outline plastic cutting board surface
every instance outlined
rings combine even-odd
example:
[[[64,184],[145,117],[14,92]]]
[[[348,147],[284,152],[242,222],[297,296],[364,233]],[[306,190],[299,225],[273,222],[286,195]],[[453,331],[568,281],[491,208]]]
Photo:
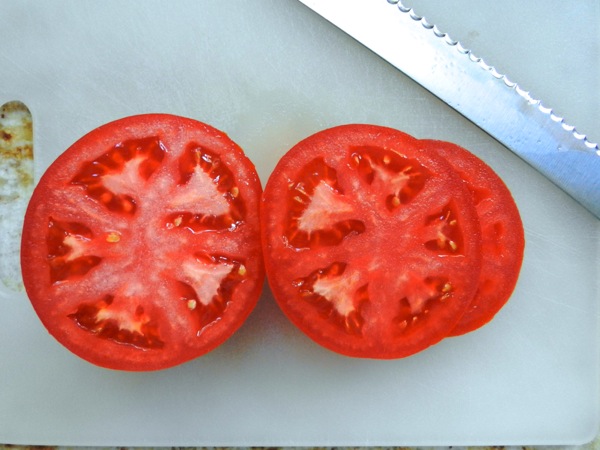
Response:
[[[46,333],[24,294],[0,290],[0,443],[59,445],[211,446],[216,445],[508,445],[581,443],[593,439],[600,422],[598,307],[600,223],[520,159],[433,96],[294,0],[152,2],[5,1],[0,16],[0,103],[16,99],[25,102],[33,113],[37,177],[70,144],[93,128],[120,117],[147,112],[165,112],[196,118],[227,132],[254,161],[264,183],[279,158],[297,141],[323,128],[344,123],[359,122],[393,126],[417,137],[449,140],[466,147],[488,162],[504,179],[518,203],[525,225],[527,244],[522,276],[512,299],[491,324],[467,336],[453,338],[408,359],[393,361],[354,360],[320,349],[287,322],[275,304],[267,287],[251,318],[236,335],[211,354],[179,367],[156,373],[118,373],[94,367],[70,354]],[[581,15],[540,6],[538,21],[562,24],[553,34],[577,43],[583,65],[556,56],[557,46],[538,43],[545,31],[530,35],[515,31],[511,50],[502,42],[486,41],[486,21],[505,23],[507,36],[525,24],[511,17],[522,2],[510,0],[505,10],[484,12],[484,6],[456,18],[454,39],[462,39],[459,32],[506,63],[502,70],[516,69],[531,89],[539,82],[540,90],[583,122],[597,136],[599,96],[598,82],[588,71],[598,74],[598,23],[598,7],[590,0],[570,7]],[[563,82],[576,83],[575,95],[565,89]],[[531,44],[540,62],[531,62]],[[438,13],[432,1],[422,5]]]

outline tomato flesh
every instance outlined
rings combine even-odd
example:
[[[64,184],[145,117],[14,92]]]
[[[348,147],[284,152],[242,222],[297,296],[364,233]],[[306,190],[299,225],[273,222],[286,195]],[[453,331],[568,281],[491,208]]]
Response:
[[[464,313],[474,294],[481,264],[481,242],[479,224],[469,191],[444,158],[433,152],[421,149],[417,140],[399,131],[379,126],[357,124],[340,126],[319,132],[300,142],[282,157],[268,181],[263,195],[261,212],[263,249],[268,280],[276,300],[289,319],[314,341],[333,351],[350,356],[383,359],[409,356],[445,338]]]
[[[445,157],[461,177],[471,192],[478,215],[482,231],[482,268],[475,297],[464,315],[452,331],[451,336],[461,335],[475,330],[490,322],[510,298],[516,286],[522,263],[525,245],[523,224],[516,204],[509,190],[503,181],[487,164],[465,149],[453,143],[431,140],[423,140],[423,145]]]
[[[26,213],[22,243],[22,269],[26,290],[33,306],[44,325],[57,340],[77,355],[99,366],[123,370],[157,370],[177,365],[206,353],[221,344],[241,326],[256,304],[264,277],[259,234],[259,201],[262,189],[254,167],[236,144],[220,131],[195,120],[164,114],[150,114],[125,118],[97,128],[76,142],[49,167],[38,183]]]

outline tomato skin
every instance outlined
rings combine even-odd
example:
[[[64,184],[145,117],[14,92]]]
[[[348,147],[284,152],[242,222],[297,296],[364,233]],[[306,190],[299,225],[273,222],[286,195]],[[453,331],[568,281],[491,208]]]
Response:
[[[422,140],[422,144],[429,149],[437,152],[447,159],[465,182],[473,196],[482,230],[482,269],[480,275],[478,291],[465,314],[449,335],[458,336],[471,332],[490,322],[510,298],[517,284],[524,255],[525,241],[523,224],[516,204],[507,186],[490,166],[467,150],[453,143],[434,140]]]
[[[386,359],[406,357],[421,351],[445,338],[464,313],[474,294],[481,263],[481,240],[478,220],[468,190],[446,161],[436,153],[421,149],[417,140],[397,130],[374,125],[350,124],[323,130],[299,142],[282,157],[266,184],[262,199],[261,212],[263,250],[268,281],[277,303],[290,321],[315,342],[332,351],[352,357]]]
[[[241,148],[219,130],[195,120],[166,114],[145,114],[125,118],[103,125],[82,137],[57,158],[41,177],[26,211],[21,248],[21,265],[26,291],[38,316],[51,335],[76,355],[96,365],[111,369],[133,371],[159,370],[181,364],[215,349],[239,329],[253,309],[262,290],[264,276],[259,231],[259,206],[262,189],[256,170]]]

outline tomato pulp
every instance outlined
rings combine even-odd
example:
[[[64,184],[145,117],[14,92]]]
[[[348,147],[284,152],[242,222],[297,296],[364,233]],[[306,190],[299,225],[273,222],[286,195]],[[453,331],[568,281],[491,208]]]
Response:
[[[331,350],[349,356],[386,359],[409,356],[438,342],[449,334],[464,313],[476,290],[481,264],[481,239],[479,222],[471,194],[459,176],[442,156],[421,146],[419,141],[400,131],[380,126],[355,124],[335,127],[317,133],[300,142],[282,157],[269,179],[262,198],[261,211],[263,249],[268,279],[276,301],[291,321],[314,341]]]
[[[85,360],[107,368],[133,371],[162,369],[182,363],[206,353],[221,344],[239,328],[253,309],[261,292],[264,275],[259,234],[259,205],[262,189],[255,168],[239,147],[223,133],[203,123],[191,119],[163,114],[147,114],[120,119],[95,129],[72,145],[44,173],[33,194],[25,218],[22,241],[22,272],[27,293],[36,312],[47,329],[60,343]]]
[[[509,299],[517,283],[523,259],[525,242],[523,224],[516,204],[507,186],[491,167],[467,150],[453,143],[431,140],[423,140],[422,143],[428,148],[437,152],[447,159],[465,182],[472,194],[482,230],[482,268],[475,297],[466,312],[450,335],[461,335],[479,328],[492,320]]]

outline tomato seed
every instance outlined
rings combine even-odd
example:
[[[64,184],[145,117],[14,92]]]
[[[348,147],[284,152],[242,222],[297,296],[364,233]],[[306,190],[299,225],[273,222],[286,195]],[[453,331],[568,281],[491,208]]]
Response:
[[[110,191],[104,191],[101,195],[99,200],[103,203],[107,204],[110,203],[114,196]]]
[[[193,299],[191,299],[187,301],[187,306],[189,310],[193,310],[195,309],[197,305],[197,301]]]
[[[106,241],[110,243],[115,243],[120,241],[120,234],[116,232],[111,232],[107,234]]]

